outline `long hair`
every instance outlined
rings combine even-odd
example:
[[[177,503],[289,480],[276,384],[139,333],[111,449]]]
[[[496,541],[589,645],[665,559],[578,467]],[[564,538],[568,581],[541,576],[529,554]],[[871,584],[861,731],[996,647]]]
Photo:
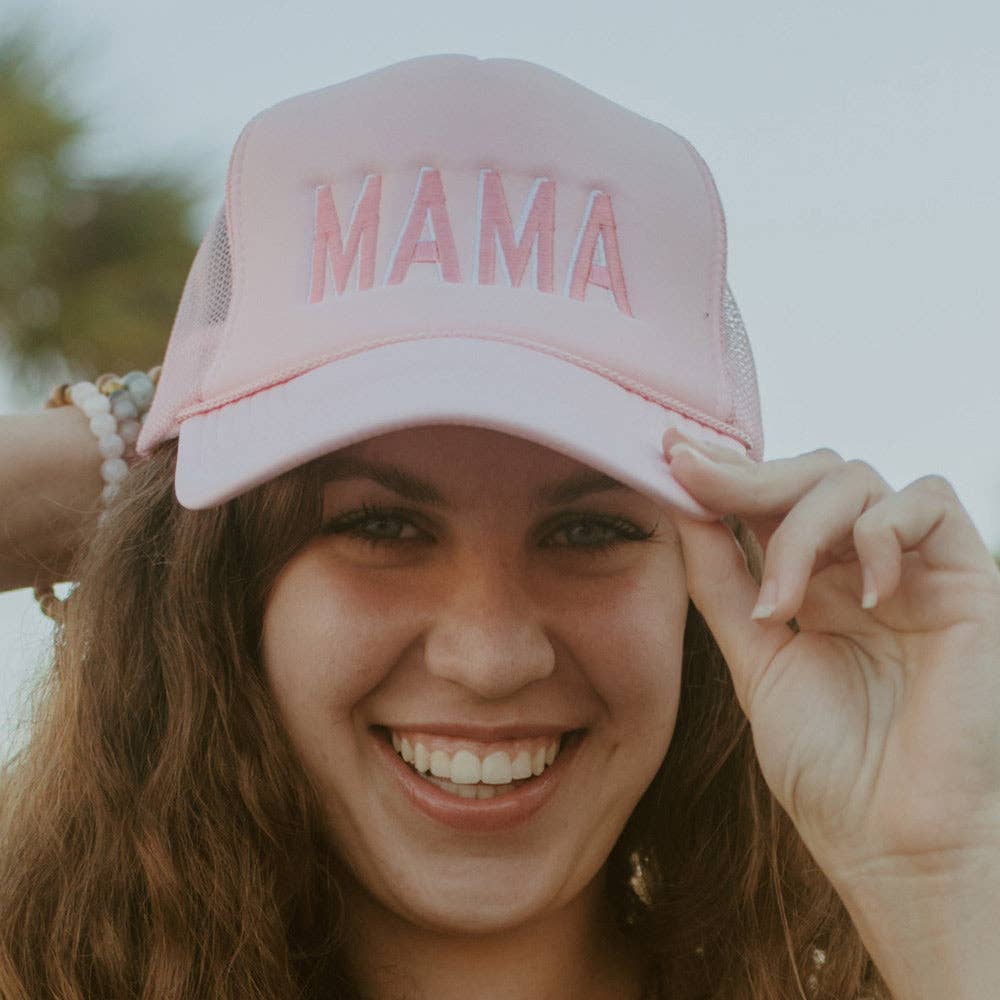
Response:
[[[343,961],[348,913],[341,891],[347,879],[324,832],[323,808],[283,729],[263,672],[260,653],[261,621],[269,589],[282,566],[320,525],[321,486],[314,462],[297,468],[216,508],[194,512],[178,505],[172,492],[177,441],[167,441],[131,471],[105,525],[95,528],[77,556],[67,617],[56,630],[51,666],[36,692],[29,739],[3,766],[0,805],[0,999],[5,1000],[184,1000],[211,996],[215,1000],[360,1000]],[[648,956],[653,991],[687,1000],[815,1000],[888,995],[838,898],[763,781],[725,663],[703,620],[691,605],[685,632],[681,698],[675,734],[658,774],[636,808],[609,859],[607,885],[620,924]],[[730,523],[758,579],[760,550],[744,526]]]

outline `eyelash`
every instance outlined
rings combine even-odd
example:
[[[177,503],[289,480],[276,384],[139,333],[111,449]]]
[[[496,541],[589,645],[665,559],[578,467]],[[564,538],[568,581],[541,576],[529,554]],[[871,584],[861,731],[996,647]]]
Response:
[[[364,504],[361,509],[345,515],[341,515],[325,523],[321,529],[323,535],[345,534],[362,541],[374,548],[397,545],[419,544],[424,540],[411,538],[406,539],[373,537],[358,529],[370,520],[387,520],[401,522],[417,527],[406,513],[374,504]],[[626,519],[612,516],[588,514],[564,518],[553,530],[557,532],[566,528],[580,525],[597,526],[618,531],[621,537],[591,544],[545,546],[577,551],[596,556],[606,554],[623,542],[644,541],[653,536],[655,529],[645,531]]]

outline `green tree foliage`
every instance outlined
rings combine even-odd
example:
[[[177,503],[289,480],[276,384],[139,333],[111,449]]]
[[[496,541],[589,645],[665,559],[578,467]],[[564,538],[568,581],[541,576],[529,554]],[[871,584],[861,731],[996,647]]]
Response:
[[[72,164],[74,149],[86,132],[85,121],[68,109],[57,92],[55,73],[41,56],[35,30],[23,27],[0,39],[0,345],[18,377],[47,386],[51,372],[92,379],[102,372],[149,368],[161,360],[176,307],[196,246],[190,230],[197,192],[192,181],[166,172],[97,177],[80,176]]]

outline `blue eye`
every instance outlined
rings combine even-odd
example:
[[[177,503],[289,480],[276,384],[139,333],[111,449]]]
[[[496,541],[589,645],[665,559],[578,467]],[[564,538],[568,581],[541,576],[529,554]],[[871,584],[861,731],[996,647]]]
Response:
[[[641,541],[651,538],[655,530],[644,530],[624,518],[606,515],[578,514],[564,517],[540,546],[547,549],[564,549],[596,555],[606,553],[624,542]],[[342,535],[360,540],[373,547],[425,544],[431,539],[406,513],[375,505],[364,504],[362,508],[326,522],[321,529],[323,534]],[[552,538],[562,534],[569,542],[551,542]],[[417,532],[417,536],[405,536],[407,527]]]

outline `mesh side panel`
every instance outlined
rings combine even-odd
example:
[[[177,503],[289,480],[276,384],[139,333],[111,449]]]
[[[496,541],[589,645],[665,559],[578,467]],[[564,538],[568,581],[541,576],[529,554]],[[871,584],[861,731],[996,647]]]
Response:
[[[141,455],[161,440],[178,435],[178,426],[172,416],[176,411],[202,398],[202,382],[213,361],[221,339],[230,305],[232,280],[229,244],[223,205],[216,214],[196,253],[183,290],[163,361],[163,367],[152,405],[144,421],[137,447]]]
[[[224,207],[220,207],[195,257],[178,309],[174,326],[175,331],[182,333],[190,329],[223,323],[228,313],[231,295],[231,262]]]
[[[752,443],[751,456],[758,459],[763,457],[763,436],[758,385],[755,366],[747,333],[738,307],[727,282],[723,292],[724,348],[724,363],[730,386],[735,423],[750,434]]]

